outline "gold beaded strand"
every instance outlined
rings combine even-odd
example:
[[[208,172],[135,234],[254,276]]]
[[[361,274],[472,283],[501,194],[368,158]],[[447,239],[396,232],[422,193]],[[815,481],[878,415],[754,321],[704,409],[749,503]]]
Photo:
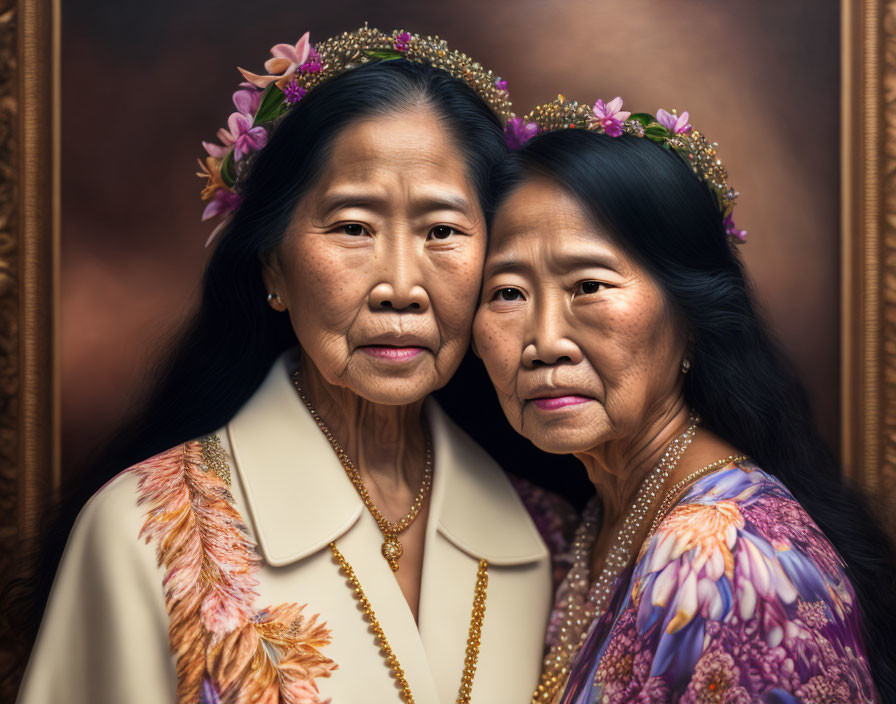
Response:
[[[545,659],[541,679],[532,696],[532,704],[547,704],[552,701],[568,677],[573,659],[585,641],[592,623],[605,609],[617,577],[627,565],[634,549],[633,541],[646,515],[669,476],[692,441],[700,418],[692,413],[688,428],[670,443],[657,465],[642,481],[621,527],[617,533],[599,576],[589,587],[590,555],[598,530],[596,500],[590,503],[572,543],[573,564],[566,578],[569,589],[566,604],[566,617],[556,640]]]
[[[414,704],[414,698],[405,674],[398,660],[352,567],[333,542],[328,545],[335,559],[346,576],[354,595],[366,617],[376,640],[384,655],[384,659],[399,687],[402,700],[406,704]],[[484,559],[479,561],[470,626],[466,647],[464,666],[457,700],[457,704],[469,704],[478,661],[483,621],[485,614],[488,580],[488,563]]]
[[[425,416],[421,417],[425,445],[424,452],[424,470],[422,482],[408,513],[399,520],[394,522],[387,519],[373,502],[363,482],[360,472],[313,406],[303,387],[301,367],[292,374],[292,379],[297,392],[309,411],[311,416],[331,445],[346,473],[359,495],[362,501],[379,526],[384,539],[381,552],[393,572],[397,572],[399,568],[398,560],[403,555],[403,546],[397,536],[412,524],[421,510],[432,487],[433,473],[433,453],[431,435]]]
[[[732,463],[738,463],[747,459],[747,455],[731,455],[727,457],[716,461],[698,469],[671,487],[666,494],[655,516],[648,533],[648,537],[652,536],[662,519],[669,511],[682,490],[698,479],[711,472],[726,466]]]

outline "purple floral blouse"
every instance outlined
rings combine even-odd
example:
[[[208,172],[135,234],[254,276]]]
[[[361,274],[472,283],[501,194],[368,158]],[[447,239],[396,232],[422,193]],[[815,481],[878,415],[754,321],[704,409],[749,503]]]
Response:
[[[609,609],[595,623],[573,665],[565,691],[557,701],[566,704],[667,703],[750,703],[783,704],[824,702],[857,704],[876,701],[860,632],[858,604],[839,555],[801,506],[778,480],[746,461],[700,479],[686,493],[642,547],[635,564],[619,576]]]

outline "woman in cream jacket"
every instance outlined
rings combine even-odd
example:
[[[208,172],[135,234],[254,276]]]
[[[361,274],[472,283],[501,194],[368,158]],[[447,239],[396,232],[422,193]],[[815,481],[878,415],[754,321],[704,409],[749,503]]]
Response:
[[[210,212],[236,208],[215,247],[205,278],[202,303],[139,422],[133,446],[150,457],[112,479],[84,508],[70,537],[19,697],[20,703],[137,704],[228,702],[525,702],[537,681],[551,594],[549,556],[524,507],[498,466],[427,397],[451,378],[467,349],[485,252],[484,185],[488,171],[505,151],[501,123],[495,115],[508,107],[492,76],[460,54],[438,69],[445,46],[403,32],[384,35],[368,28],[319,44],[276,45],[265,77],[247,72],[221,145],[207,145]]]

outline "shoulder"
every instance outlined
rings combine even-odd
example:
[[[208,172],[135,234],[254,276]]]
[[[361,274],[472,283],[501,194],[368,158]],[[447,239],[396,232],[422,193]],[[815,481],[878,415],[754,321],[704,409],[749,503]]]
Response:
[[[489,454],[451,420],[433,400],[429,399],[426,406],[427,414],[433,434],[436,466],[432,499],[434,508],[439,513],[439,528],[450,540],[463,549],[496,565],[510,565],[531,562],[544,563],[546,571],[549,553],[535,524],[507,475]]]
[[[523,478],[508,474],[508,479],[519,496],[554,557],[567,553],[580,518],[580,514],[566,499]]]
[[[208,439],[187,441],[125,469],[110,480],[88,500],[79,513],[73,528],[70,543],[87,541],[92,548],[126,549],[127,546],[145,542],[147,527],[154,512],[174,509],[190,501],[190,491],[219,491],[226,494],[226,488],[207,463],[204,446]]]
[[[753,701],[773,691],[780,701],[814,700],[813,692],[847,693],[855,701],[872,701],[873,687],[865,658],[855,594],[836,550],[796,500],[778,480],[748,462],[703,478],[687,492],[642,548],[633,573],[630,604],[617,626],[650,662],[649,675],[665,686],[680,688],[682,702],[700,701],[707,688],[726,690],[727,701]]]
[[[111,547],[129,540],[136,541],[142,526],[144,511],[139,505],[139,477],[131,468],[119,473],[109,481],[88,500],[79,513],[72,530],[72,539],[79,538],[88,540],[96,547],[106,546]]]

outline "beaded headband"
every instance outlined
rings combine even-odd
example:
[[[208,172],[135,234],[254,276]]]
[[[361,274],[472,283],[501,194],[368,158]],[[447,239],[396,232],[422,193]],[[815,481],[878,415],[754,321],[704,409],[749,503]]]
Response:
[[[517,149],[537,133],[576,128],[599,132],[611,137],[618,137],[624,134],[649,139],[675,152],[710,189],[723,216],[726,233],[732,243],[741,244],[746,241],[747,232],[736,228],[733,219],[733,210],[738,192],[729,186],[727,172],[716,152],[718,144],[708,141],[702,133],[692,128],[687,111],[680,114],[660,109],[655,116],[645,113],[631,113],[623,110],[620,96],[605,104],[600,98],[592,107],[565,99],[561,94],[552,102],[538,106],[524,118],[510,117],[504,130],[510,149]]]
[[[431,65],[466,83],[482,98],[505,124],[513,115],[507,83],[465,54],[448,48],[446,42],[437,36],[422,36],[397,29],[387,34],[366,26],[331,38],[312,46],[307,31],[295,45],[278,44],[271,48],[272,57],[263,64],[268,74],[260,75],[239,68],[245,80],[232,96],[236,111],[228,117],[227,128],[218,129],[217,137],[221,144],[202,142],[208,157],[199,161],[201,171],[197,175],[207,180],[201,198],[208,203],[202,215],[203,220],[231,213],[240,203],[240,184],[254,155],[266,145],[269,134],[283,116],[311,90],[333,77],[366,63],[402,59]],[[220,225],[209,239],[208,245],[220,229]]]

